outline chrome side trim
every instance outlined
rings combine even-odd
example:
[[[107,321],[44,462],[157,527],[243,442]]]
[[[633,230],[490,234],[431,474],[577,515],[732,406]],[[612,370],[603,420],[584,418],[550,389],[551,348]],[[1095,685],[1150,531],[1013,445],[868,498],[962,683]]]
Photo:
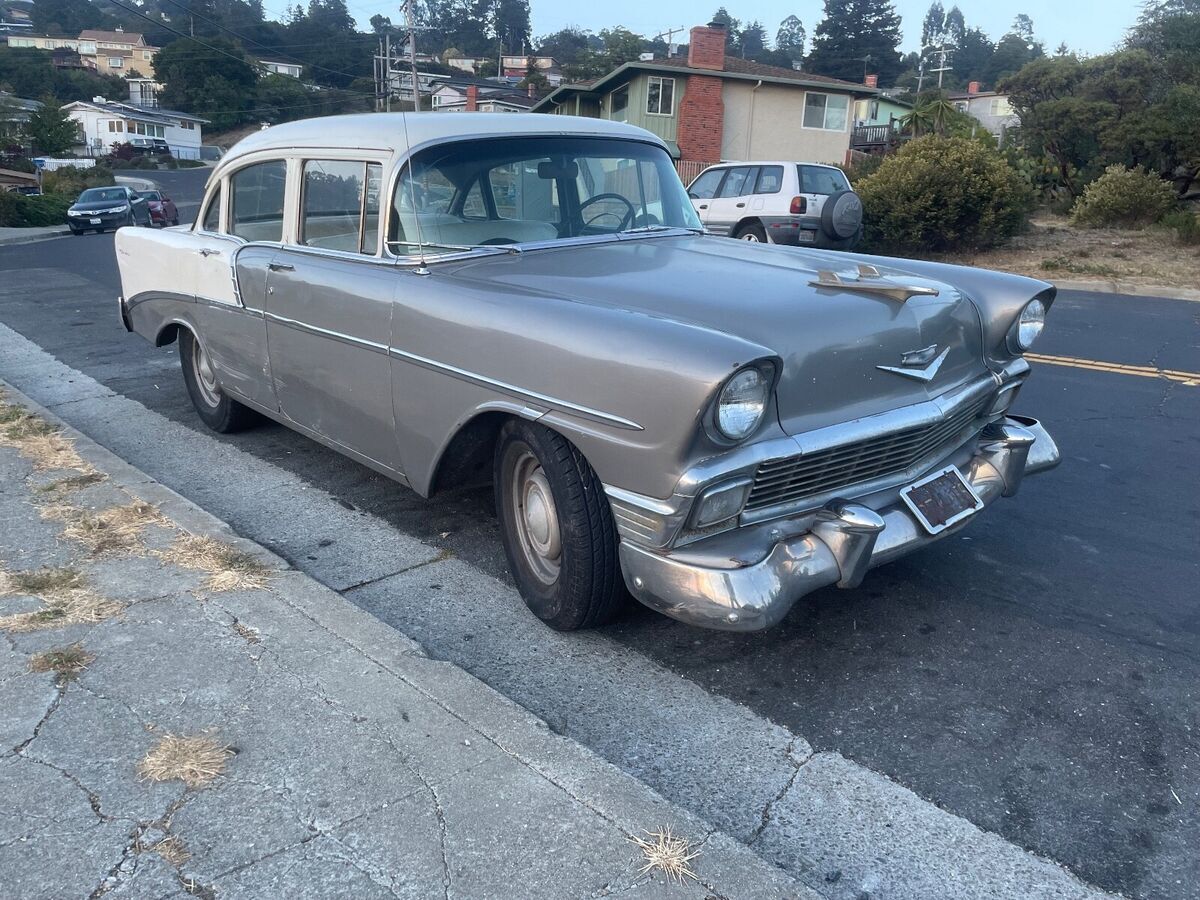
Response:
[[[642,431],[644,427],[633,421],[616,415],[537,392],[529,390],[458,367],[392,347],[388,352],[393,356],[434,371],[440,372],[480,386],[491,388],[513,396],[539,404],[548,408],[568,411],[582,417],[624,429]]]
[[[349,345],[361,347],[376,353],[388,354],[388,345],[359,338],[330,329],[326,329],[273,313],[268,311],[264,314],[267,319],[306,333],[328,337]]]

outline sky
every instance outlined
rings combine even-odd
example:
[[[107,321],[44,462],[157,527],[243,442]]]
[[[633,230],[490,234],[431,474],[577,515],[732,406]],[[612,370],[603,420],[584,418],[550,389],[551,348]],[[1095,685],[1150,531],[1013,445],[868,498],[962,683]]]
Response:
[[[964,14],[968,27],[981,27],[994,42],[1007,31],[1015,15],[1024,12],[1033,18],[1036,36],[1051,52],[1064,40],[1073,51],[1094,55],[1112,50],[1136,19],[1139,4],[1134,0],[1090,0],[1083,8],[1071,3],[1046,3],[1033,0],[961,0],[957,4]],[[619,25],[651,37],[670,28],[685,28],[684,32],[673,39],[686,41],[686,29],[705,22],[722,2],[698,3],[693,0],[607,0],[601,3],[586,3],[579,0],[530,0],[534,38],[570,26],[594,31]],[[790,14],[799,15],[810,37],[823,12],[823,0],[725,0],[724,4],[734,18],[762,21],[772,39],[779,23]],[[918,49],[922,21],[931,0],[894,0],[902,19],[904,38],[901,49],[905,52]],[[400,21],[396,6],[370,0],[348,0],[349,9],[364,29],[371,15],[378,12]],[[268,9],[283,8],[283,0],[267,0]],[[941,0],[948,9],[953,0]]]

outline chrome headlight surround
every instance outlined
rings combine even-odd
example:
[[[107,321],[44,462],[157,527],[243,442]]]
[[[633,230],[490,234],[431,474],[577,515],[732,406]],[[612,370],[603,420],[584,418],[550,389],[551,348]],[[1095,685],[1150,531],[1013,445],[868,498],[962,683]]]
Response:
[[[1039,297],[1035,297],[1026,304],[1008,334],[1007,342],[1011,351],[1019,355],[1028,351],[1043,331],[1046,317],[1046,305]]]
[[[740,368],[727,379],[718,393],[710,415],[710,429],[719,442],[733,444],[741,443],[757,431],[765,418],[775,381],[776,364],[769,360],[763,360]]]

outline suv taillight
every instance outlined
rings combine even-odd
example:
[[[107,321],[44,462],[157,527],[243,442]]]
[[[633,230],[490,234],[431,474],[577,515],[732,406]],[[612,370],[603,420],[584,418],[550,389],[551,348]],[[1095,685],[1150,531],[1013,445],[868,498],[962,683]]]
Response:
[[[790,205],[790,214],[802,214],[806,212],[807,208],[807,199],[802,196],[797,196],[792,198]]]

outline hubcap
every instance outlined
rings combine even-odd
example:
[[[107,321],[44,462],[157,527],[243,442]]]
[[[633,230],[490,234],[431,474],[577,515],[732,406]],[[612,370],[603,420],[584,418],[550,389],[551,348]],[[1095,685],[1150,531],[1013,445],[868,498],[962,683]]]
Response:
[[[742,236],[742,239],[749,242],[760,242],[756,234],[752,232],[748,232]]]
[[[209,360],[198,341],[193,338],[193,365],[196,382],[202,397],[208,406],[217,407],[220,401],[220,397],[214,373]]]
[[[555,503],[545,472],[531,452],[525,450],[517,461],[513,471],[512,496],[515,506],[514,517],[518,539],[525,557],[536,577],[545,584],[552,585],[557,581],[561,568],[561,536]]]

